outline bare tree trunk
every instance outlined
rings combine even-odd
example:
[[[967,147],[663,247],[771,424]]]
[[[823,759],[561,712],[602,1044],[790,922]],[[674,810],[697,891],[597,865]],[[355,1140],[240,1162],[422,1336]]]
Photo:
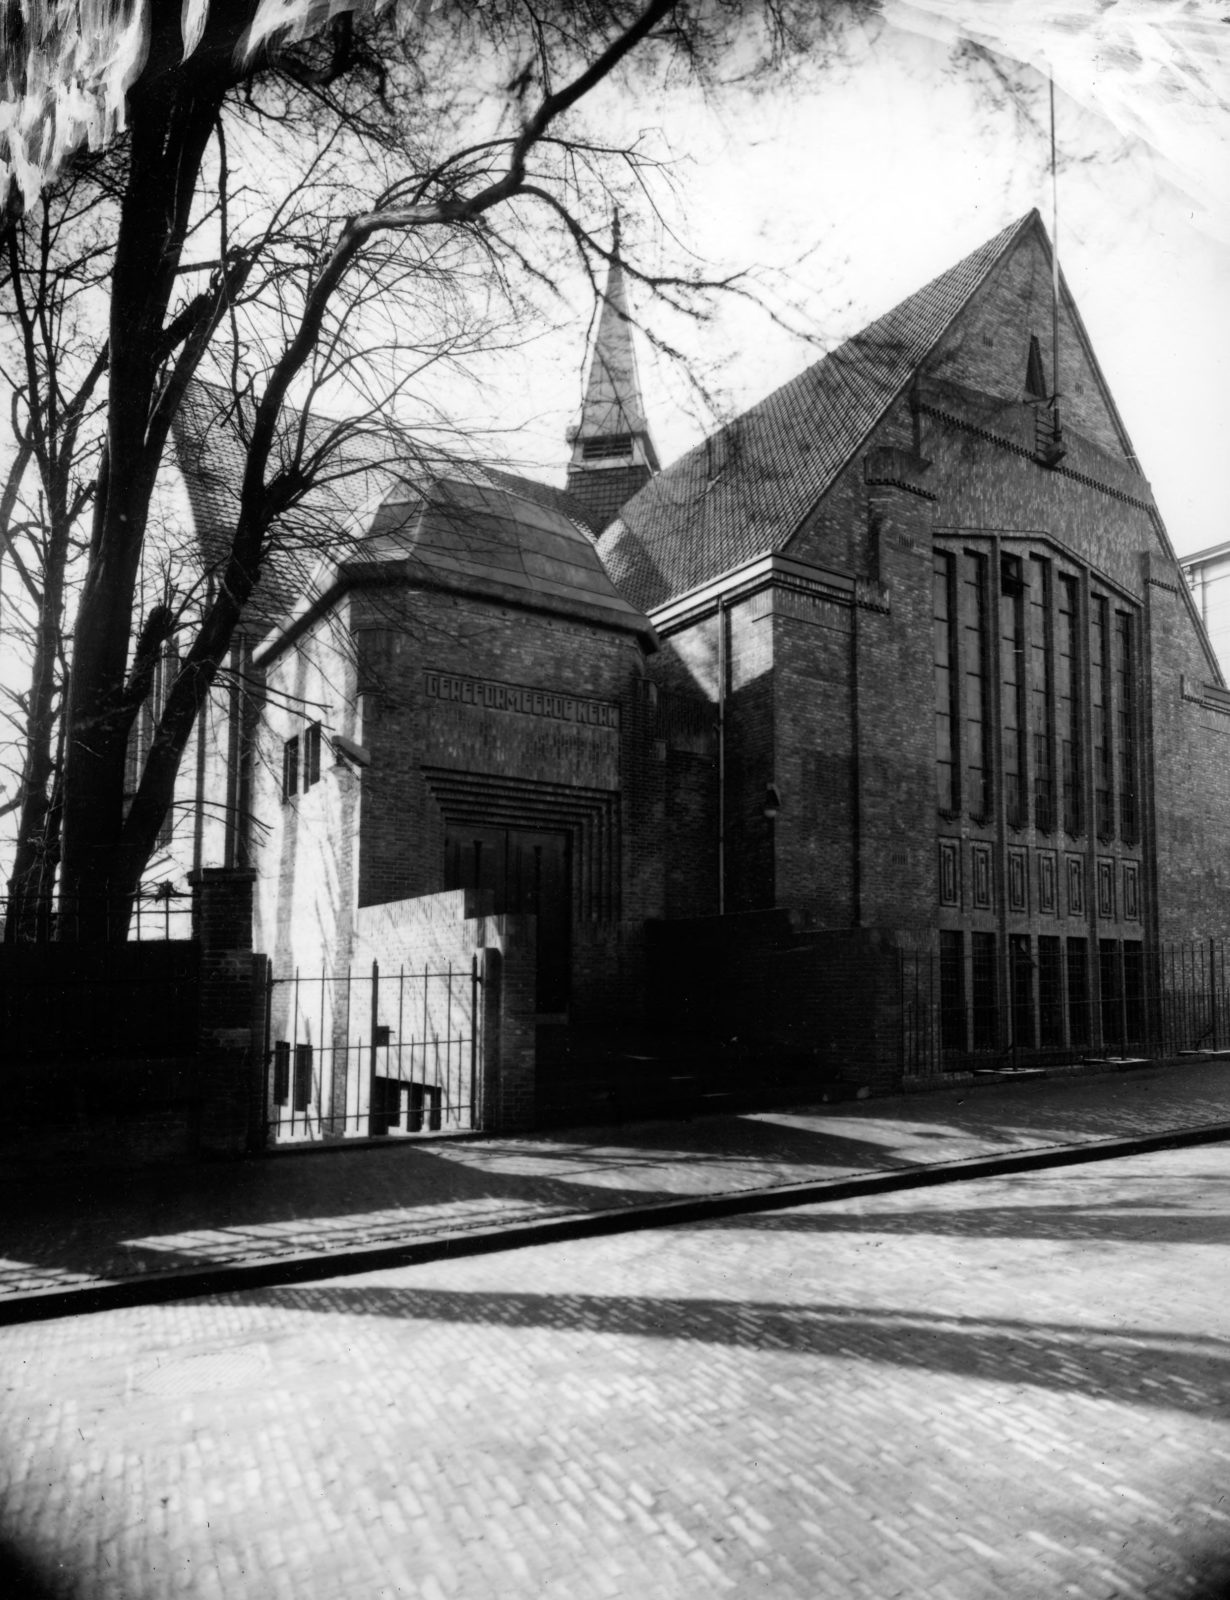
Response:
[[[40,912],[52,889],[56,848],[51,825],[53,784],[58,784],[57,763],[61,753],[55,750],[58,717],[56,712],[57,666],[63,655],[64,596],[70,524],[66,503],[52,511],[50,533],[44,567],[44,583],[38,616],[26,724],[26,756],[23,783],[23,798],[9,888],[9,905],[5,928],[6,941],[37,937]]]
[[[152,494],[171,418],[157,413],[163,331],[202,160],[225,90],[225,80],[194,77],[192,92],[172,78],[132,93],[130,170],[122,204],[111,289],[111,381],[106,448],[98,482],[89,568],[75,627],[64,788],[62,899],[69,914],[63,921],[82,939],[104,938],[127,926],[128,909],[145,863],[124,840],[124,777],[129,732],[141,703],[139,671],[126,678],[135,588]]]

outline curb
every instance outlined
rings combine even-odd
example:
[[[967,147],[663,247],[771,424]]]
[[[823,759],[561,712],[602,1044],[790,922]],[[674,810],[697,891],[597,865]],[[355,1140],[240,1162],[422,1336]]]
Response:
[[[391,1245],[386,1243],[355,1247],[330,1255],[308,1252],[217,1267],[187,1268],[143,1277],[19,1294],[0,1301],[0,1326],[296,1283],[560,1242],[691,1223],[752,1213],[1079,1164],[1230,1140],[1230,1123],[1217,1123],[1144,1135],[1027,1149],[837,1178],[634,1205],[603,1211],[570,1214]]]

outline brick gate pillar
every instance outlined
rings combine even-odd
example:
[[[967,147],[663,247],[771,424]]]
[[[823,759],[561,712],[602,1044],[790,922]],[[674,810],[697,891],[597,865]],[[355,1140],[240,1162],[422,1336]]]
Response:
[[[238,1155],[259,1144],[263,1098],[263,960],[252,952],[252,911],[255,874],[251,869],[206,868],[192,874],[194,936],[200,948],[200,1015],[198,1029],[198,1089],[200,1108],[199,1150],[204,1155]]]

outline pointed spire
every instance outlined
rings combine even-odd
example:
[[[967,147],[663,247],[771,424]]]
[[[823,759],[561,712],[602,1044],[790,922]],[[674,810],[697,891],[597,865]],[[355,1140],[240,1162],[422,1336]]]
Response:
[[[613,217],[611,257],[597,334],[587,376],[579,423],[568,432],[572,449],[568,475],[568,490],[605,516],[608,502],[618,495],[610,514],[658,469],[658,460],[648,431],[637,365],[622,262],[620,217],[617,211]],[[613,479],[600,485],[590,480],[624,468],[618,483]]]

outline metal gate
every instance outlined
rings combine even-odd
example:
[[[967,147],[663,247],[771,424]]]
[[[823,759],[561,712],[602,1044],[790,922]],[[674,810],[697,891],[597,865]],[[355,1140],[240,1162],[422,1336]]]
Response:
[[[383,974],[374,960],[369,973],[332,976],[273,978],[269,980],[267,1121],[271,1143],[311,1142],[329,1139],[401,1137],[469,1131],[480,1126],[481,974],[476,956],[468,966]]]

